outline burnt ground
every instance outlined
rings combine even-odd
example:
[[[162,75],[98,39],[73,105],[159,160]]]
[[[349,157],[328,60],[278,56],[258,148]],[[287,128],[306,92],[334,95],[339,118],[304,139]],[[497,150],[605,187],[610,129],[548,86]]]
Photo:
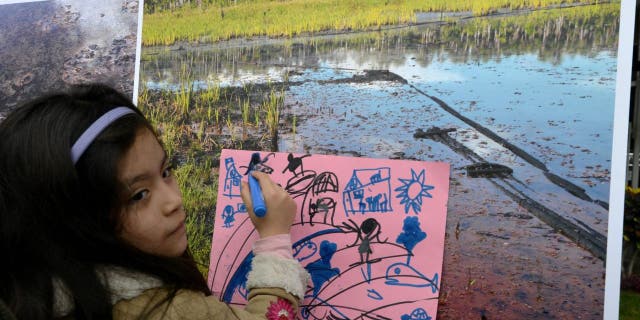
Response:
[[[138,2],[133,0],[112,1],[96,6],[77,0],[66,0],[0,5],[0,38],[3,44],[0,49],[0,116],[25,101],[45,92],[60,90],[70,83],[102,82],[110,85],[132,97],[135,63],[137,12]]]

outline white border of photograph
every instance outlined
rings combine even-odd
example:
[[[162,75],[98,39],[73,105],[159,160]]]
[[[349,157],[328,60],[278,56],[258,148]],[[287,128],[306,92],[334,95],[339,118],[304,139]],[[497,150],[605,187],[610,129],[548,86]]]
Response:
[[[622,0],[621,5],[618,46],[615,107],[614,114],[614,126],[612,148],[609,219],[608,225],[606,271],[604,311],[604,319],[618,319],[619,311],[621,263],[624,205],[624,190],[626,186],[627,143],[629,120],[629,113],[634,27],[636,0]]]
[[[142,47],[142,33],[144,10],[144,0],[138,0],[138,13],[137,36],[135,62],[134,79],[133,88],[132,92],[133,92],[132,102],[137,106],[139,83],[140,67]]]

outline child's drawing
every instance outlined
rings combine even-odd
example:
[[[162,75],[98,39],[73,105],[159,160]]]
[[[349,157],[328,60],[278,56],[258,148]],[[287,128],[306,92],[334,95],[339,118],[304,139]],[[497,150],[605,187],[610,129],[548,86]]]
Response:
[[[402,315],[401,320],[430,320],[432,319],[425,310],[421,308],[417,308],[410,313],[412,314],[406,314]]]
[[[390,168],[378,168],[374,169],[359,169],[353,170],[353,174],[343,192],[343,201],[346,215],[360,213],[362,214],[370,212],[389,212],[393,210],[389,201],[391,195],[390,182]]]
[[[399,180],[404,184],[393,191],[398,191],[397,198],[402,198],[400,204],[404,204],[404,210],[407,214],[411,208],[416,214],[421,212],[423,202],[422,198],[425,197],[431,198],[432,196],[428,191],[433,189],[434,187],[425,183],[425,170],[423,170],[418,174],[415,173],[413,169],[411,169],[411,178],[407,179],[400,178]]]
[[[302,200],[299,206],[301,223],[308,223],[312,226],[316,222],[333,224],[336,205],[336,194],[339,188],[339,184],[337,176],[331,172],[322,172],[319,174],[312,170],[302,170],[302,163],[297,163],[309,155],[294,157],[290,153],[288,159],[289,163],[282,172],[284,173],[288,170],[294,175],[287,180],[285,188],[294,199],[301,198]],[[301,168],[300,172],[296,172],[298,167]],[[293,160],[296,164],[291,166]]]
[[[349,246],[354,246],[358,244],[358,250],[360,258],[360,261],[350,265],[353,266],[365,263],[372,263],[380,261],[380,259],[376,259],[370,260],[369,258],[371,253],[373,253],[372,248],[372,243],[375,239],[375,243],[385,243],[386,239],[382,241],[380,240],[381,228],[379,223],[373,218],[366,218],[359,227],[352,219],[348,219],[349,223],[343,223],[342,227],[350,232],[355,232],[357,235],[355,242]]]
[[[236,168],[235,163],[233,158],[225,158],[225,167],[226,171],[225,175],[223,190],[222,194],[227,197],[231,198],[236,197],[240,197],[240,182],[242,177]]]
[[[404,245],[409,252],[407,259],[407,265],[409,265],[412,254],[413,249],[417,244],[419,242],[424,240],[428,236],[425,232],[420,229],[420,223],[417,216],[409,216],[404,219],[402,231],[397,237],[396,242]]]
[[[312,275],[298,317],[304,319],[429,319],[436,314],[442,265],[449,177],[449,165],[442,163],[436,163],[280,153],[271,153],[260,165],[275,181],[283,186],[296,202],[300,213],[292,227],[292,249],[294,255]],[[246,304],[247,291],[245,285],[253,256],[250,243],[257,235],[245,214],[238,214],[247,210],[233,195],[238,194],[241,176],[234,165],[247,163],[251,157],[251,151],[223,150],[221,159],[225,159],[225,168],[221,168],[219,193],[209,275],[209,284],[213,292],[229,303]]]
[[[324,239],[320,246],[320,259],[310,263],[306,267],[311,277],[313,284],[313,296],[316,296],[322,285],[330,279],[340,274],[340,269],[331,267],[331,260],[337,249],[337,245]]]
[[[293,255],[297,260],[301,262],[313,256],[314,256],[318,249],[317,244],[310,240],[308,240],[292,248],[293,250]]]
[[[271,174],[272,173],[274,169],[268,165],[267,164],[270,158],[274,156],[276,154],[272,153],[268,153],[263,159],[262,157],[259,163],[253,164],[251,169],[249,165],[245,166],[241,166],[239,167],[245,170],[244,174],[247,175],[250,170],[253,170],[262,172],[267,174]]]
[[[222,215],[223,223],[224,221],[223,227],[225,228],[229,228],[233,227],[233,223],[235,220],[235,214],[238,213],[245,213],[247,212],[246,207],[243,203],[238,203],[236,207],[238,208],[236,209],[231,205],[226,205],[223,210]]]
[[[305,155],[298,157],[294,157],[293,154],[289,153],[288,157],[287,155],[288,164],[282,172],[284,174],[287,170],[294,174],[295,175],[297,175],[297,168],[300,168],[300,173],[303,173],[304,171],[302,163],[302,159],[311,155]]]

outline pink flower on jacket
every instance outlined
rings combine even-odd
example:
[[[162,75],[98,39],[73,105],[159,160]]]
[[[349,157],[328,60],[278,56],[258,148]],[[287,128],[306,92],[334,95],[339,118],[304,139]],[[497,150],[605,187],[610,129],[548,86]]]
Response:
[[[267,310],[266,317],[269,320],[294,320],[294,311],[292,306],[290,302],[281,298],[278,298],[277,301],[271,303]]]

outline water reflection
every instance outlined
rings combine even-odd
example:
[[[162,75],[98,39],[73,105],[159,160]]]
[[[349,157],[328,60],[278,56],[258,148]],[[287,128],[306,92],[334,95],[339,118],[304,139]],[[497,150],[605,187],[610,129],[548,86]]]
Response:
[[[618,17],[619,5],[544,11],[525,16],[501,18],[480,18],[445,26],[424,25],[383,31],[289,39],[234,40],[207,46],[180,46],[176,49],[157,47],[143,49],[143,81],[155,87],[154,82],[179,82],[175,75],[183,64],[189,64],[195,79],[221,78],[231,84],[238,79],[244,79],[251,75],[266,75],[277,80],[279,70],[285,67],[320,68],[323,62],[335,63],[349,61],[345,64],[353,68],[366,67],[374,69],[388,69],[406,64],[407,53],[413,56],[418,66],[423,68],[434,62],[434,57],[446,57],[457,63],[477,62],[482,63],[508,56],[529,53],[536,54],[541,61],[559,64],[564,56],[575,54],[593,56],[602,48],[614,50],[617,43]]]
[[[318,98],[327,91],[312,84],[351,77],[367,69],[389,70],[405,79],[413,87],[444,100],[461,113],[521,147],[546,163],[552,171],[583,187],[595,199],[607,201],[614,98],[618,10],[616,5],[598,9],[593,8],[567,9],[532,14],[526,17],[482,18],[445,26],[423,25],[383,31],[282,40],[268,39],[230,41],[214,45],[173,49],[161,48],[146,48],[143,55],[142,82],[148,89],[177,90],[184,81],[190,81],[197,88],[219,85],[226,86],[241,86],[252,83],[289,81],[293,86],[290,92],[301,104],[320,109],[327,103]],[[331,92],[339,96],[332,104],[339,104],[342,96],[362,102],[381,91],[383,101],[387,101],[383,88],[369,85],[362,91],[363,86],[333,88]],[[395,141],[412,140],[406,130],[393,129],[409,119],[398,119],[385,136]],[[366,122],[361,124],[357,146],[364,150],[376,148],[379,138],[371,140],[362,129],[368,127]],[[363,116],[385,108],[376,100],[356,105],[367,110]],[[351,151],[345,139],[335,138],[331,148]],[[312,126],[298,128],[300,135],[315,136]],[[417,109],[411,121],[417,123],[429,123],[427,118],[421,120]],[[340,137],[340,123],[331,129]],[[392,107],[401,108],[411,100],[405,100]],[[327,141],[307,141],[311,145],[321,145]],[[189,75],[179,72],[188,66]],[[363,144],[362,139],[376,141]]]

